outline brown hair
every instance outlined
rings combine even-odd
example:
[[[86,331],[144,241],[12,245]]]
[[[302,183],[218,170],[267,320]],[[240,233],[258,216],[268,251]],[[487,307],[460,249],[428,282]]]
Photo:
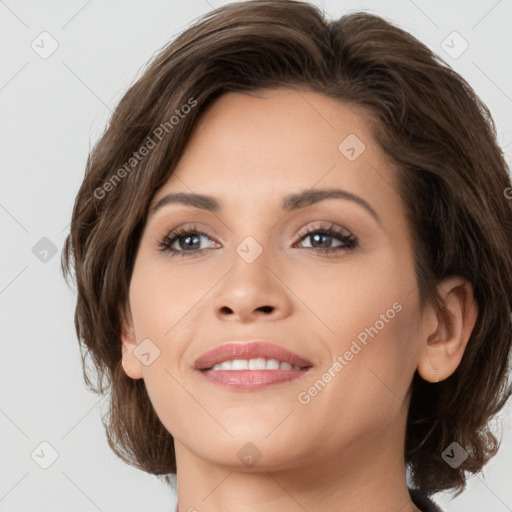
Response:
[[[405,457],[414,486],[429,494],[454,488],[459,495],[466,487],[466,472],[477,473],[498,450],[499,444],[489,428],[489,420],[503,407],[512,392],[507,379],[511,353],[512,227],[511,203],[505,191],[511,187],[506,161],[496,141],[496,129],[489,110],[463,78],[413,36],[379,16],[354,11],[330,22],[316,6],[296,0],[254,0],[226,5],[207,14],[160,51],[120,101],[106,129],[88,157],[85,176],[74,205],[70,230],[62,255],[62,270],[67,280],[73,258],[77,289],[75,325],[81,349],[85,383],[98,394],[111,390],[110,411],[104,419],[109,445],[125,462],[170,481],[169,475],[176,472],[173,438],[159,420],[148,397],[143,379],[133,381],[122,370],[120,333],[134,261],[149,205],[155,192],[169,179],[203,110],[224,92],[283,87],[318,92],[362,108],[370,113],[373,137],[396,165],[400,191],[409,216],[415,247],[415,267],[421,303],[444,307],[435,289],[442,279],[457,274],[472,283],[479,314],[460,365],[450,377],[433,385],[414,373],[405,444]],[[455,440],[469,453],[467,459],[454,469],[442,459],[442,452]],[[93,386],[86,368],[86,357],[91,355],[97,380]]]

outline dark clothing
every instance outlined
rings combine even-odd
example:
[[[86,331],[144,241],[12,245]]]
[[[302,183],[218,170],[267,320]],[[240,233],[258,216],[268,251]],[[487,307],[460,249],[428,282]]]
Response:
[[[419,508],[423,512],[443,512],[436,503],[431,500],[427,495],[416,489],[409,488],[409,492],[411,499],[415,506]],[[179,512],[178,508],[177,506],[175,512]]]
[[[423,512],[443,512],[439,506],[426,495],[419,490],[409,488],[409,493],[414,504],[417,507]]]

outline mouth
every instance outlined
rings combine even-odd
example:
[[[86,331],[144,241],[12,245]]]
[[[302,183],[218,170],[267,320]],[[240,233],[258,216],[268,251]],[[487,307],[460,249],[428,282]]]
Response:
[[[294,353],[276,345],[262,341],[247,343],[232,342],[219,346],[201,356],[195,363],[195,369],[200,371],[203,376],[211,383],[222,386],[231,390],[242,391],[254,391],[270,385],[293,381],[308,372],[314,366],[310,361]]]
[[[251,371],[274,370],[300,370],[304,368],[308,368],[310,366],[305,366],[293,365],[285,361],[280,361],[277,359],[272,358],[268,359],[261,357],[260,358],[244,359],[233,359],[214,364],[211,368],[202,368],[201,371],[207,371],[211,370],[216,371],[222,370],[229,371],[242,371],[246,370]]]

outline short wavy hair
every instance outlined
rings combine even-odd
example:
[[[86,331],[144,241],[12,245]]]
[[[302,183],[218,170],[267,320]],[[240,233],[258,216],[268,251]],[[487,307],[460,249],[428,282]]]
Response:
[[[282,87],[320,93],[368,111],[372,135],[396,167],[400,193],[406,207],[414,242],[415,269],[422,309],[427,303],[439,308],[445,308],[436,287],[445,278],[459,274],[472,284],[479,314],[459,367],[449,378],[437,383],[427,382],[414,372],[404,451],[413,486],[428,494],[448,490],[462,492],[466,486],[466,472],[476,473],[497,453],[500,444],[489,428],[490,420],[501,410],[512,393],[509,379],[511,354],[512,218],[510,171],[496,138],[496,128],[489,110],[464,79],[416,38],[384,18],[364,12],[352,12],[332,21],[318,8],[300,0],[255,0],[229,4],[205,14],[161,50],[120,100],[105,130],[88,156],[84,178],[74,203],[70,232],[64,243],[61,266],[66,281],[74,269],[77,299],[74,321],[82,357],[84,379],[88,387],[98,393],[110,392],[109,412],[102,418],[110,447],[123,461],[171,483],[176,467],[173,437],[159,420],[147,394],[143,379],[133,380],[126,375],[121,364],[121,332],[134,261],[153,195],[170,177],[203,110],[223,93]],[[441,453],[455,440],[469,453],[467,459],[454,469],[443,460]],[[87,356],[92,357],[94,383],[86,363]]]

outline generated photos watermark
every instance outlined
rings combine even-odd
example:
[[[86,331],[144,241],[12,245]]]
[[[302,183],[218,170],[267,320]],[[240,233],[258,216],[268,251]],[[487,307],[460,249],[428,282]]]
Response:
[[[368,337],[373,339],[403,308],[402,304],[397,301],[385,313],[380,314],[379,318],[373,325],[362,330],[352,342],[349,348],[342,355],[338,355],[334,361],[316,382],[306,390],[299,393],[297,397],[300,404],[305,405],[309,404],[314,397],[325,388],[328,383],[339,374],[344,367],[348,365],[351,360],[353,360],[355,355],[359,354],[368,342]]]
[[[169,120],[161,124],[153,130],[152,135],[147,137],[141,147],[136,151],[132,155],[123,166],[118,169],[109,179],[105,181],[101,187],[97,187],[93,193],[94,197],[99,200],[103,199],[107,194],[115,188],[120,181],[130,174],[133,169],[137,166],[139,162],[151,152],[175,126],[179,124],[182,119],[198,104],[194,98],[190,98],[186,104],[182,105],[180,109],[175,109],[175,115],[172,115]]]

